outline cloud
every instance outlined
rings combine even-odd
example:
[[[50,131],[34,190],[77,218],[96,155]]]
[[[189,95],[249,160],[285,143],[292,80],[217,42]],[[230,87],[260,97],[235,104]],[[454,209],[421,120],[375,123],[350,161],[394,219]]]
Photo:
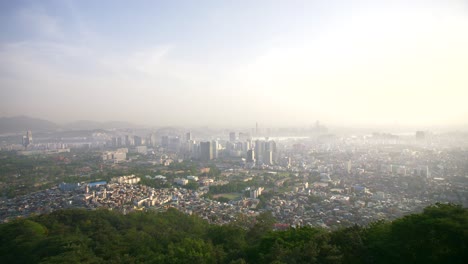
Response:
[[[3,95],[0,99],[0,112],[18,111],[22,114],[33,113],[56,120],[96,118],[103,120],[120,118],[145,123],[163,122],[176,124],[219,123],[232,125],[257,122],[293,125],[319,119],[326,122],[343,123],[370,123],[399,121],[405,123],[455,122],[468,112],[463,100],[467,97],[468,73],[468,35],[462,34],[468,23],[466,16],[448,9],[412,10],[419,13],[400,13],[398,8],[383,12],[354,9],[352,14],[340,15],[334,22],[310,33],[306,24],[302,35],[292,39],[289,32],[274,36],[272,41],[264,43],[263,51],[252,57],[239,59],[235,63],[219,60],[189,60],[181,56],[183,46],[171,42],[147,43],[147,47],[115,51],[112,47],[113,40],[94,34],[75,14],[76,32],[72,30],[66,34],[90,39],[75,41],[65,38],[58,19],[50,16],[41,8],[19,11],[23,25],[40,35],[39,39],[32,38],[25,41],[0,45],[0,79]]]

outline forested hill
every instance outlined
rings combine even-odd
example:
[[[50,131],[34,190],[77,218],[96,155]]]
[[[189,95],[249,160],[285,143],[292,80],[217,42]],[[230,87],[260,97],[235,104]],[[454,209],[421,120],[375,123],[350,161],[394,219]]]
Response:
[[[125,215],[105,210],[90,211],[80,210],[67,210],[15,221],[0,225],[0,263],[189,263],[193,264],[202,263],[468,263],[468,210],[459,206],[438,204],[425,209],[423,213],[410,215],[392,222],[377,222],[367,227],[356,226],[330,232],[326,230],[306,227],[281,231],[272,231],[274,220],[268,213],[259,216],[253,224],[240,217],[238,223],[222,226],[210,225],[198,217],[185,215],[173,209],[163,213],[151,213],[137,212]]]

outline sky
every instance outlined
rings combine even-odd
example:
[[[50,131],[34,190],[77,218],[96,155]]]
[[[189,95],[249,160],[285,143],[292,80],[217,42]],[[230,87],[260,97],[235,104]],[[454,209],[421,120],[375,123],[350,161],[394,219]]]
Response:
[[[78,120],[108,121],[113,120],[156,126],[239,126],[254,127],[256,122],[270,126],[288,126],[309,125],[318,120],[326,124],[341,126],[380,126],[384,125],[439,126],[457,126],[468,123],[468,0],[394,0],[352,1],[348,0],[308,1],[241,0],[237,1],[178,1],[59,0],[29,1],[0,1],[0,116],[25,115],[62,123]]]

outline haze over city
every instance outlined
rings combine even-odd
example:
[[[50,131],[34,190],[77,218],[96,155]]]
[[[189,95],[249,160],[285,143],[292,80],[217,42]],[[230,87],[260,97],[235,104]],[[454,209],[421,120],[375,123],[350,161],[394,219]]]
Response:
[[[130,4],[125,1],[1,1],[0,6],[0,116],[26,115],[63,123],[76,120],[108,121],[117,120],[146,125],[172,125],[245,126],[252,127],[258,121],[267,126],[291,126],[313,124],[317,119],[329,125],[362,126],[466,126],[468,118],[468,48],[468,6],[466,1],[344,1],[140,1]]]
[[[468,0],[93,0],[0,0],[0,263],[192,263],[197,264],[346,263],[468,263]]]

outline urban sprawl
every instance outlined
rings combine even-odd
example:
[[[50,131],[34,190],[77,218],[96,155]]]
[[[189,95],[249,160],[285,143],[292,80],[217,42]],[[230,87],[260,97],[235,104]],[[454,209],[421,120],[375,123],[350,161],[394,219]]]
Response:
[[[425,131],[403,134],[376,133],[356,135],[334,135],[318,124],[304,136],[276,136],[274,131],[259,131],[258,127],[247,132],[195,133],[175,130],[147,131],[116,130],[106,131],[95,131],[88,135],[56,136],[41,134],[33,137],[33,131],[28,131],[15,142],[2,141],[2,151],[23,157],[44,156],[64,164],[77,163],[77,169],[64,181],[31,193],[0,199],[0,221],[6,222],[16,218],[46,213],[65,208],[109,209],[127,213],[137,210],[167,210],[170,206],[188,214],[197,215],[211,223],[224,224],[255,216],[264,211],[270,211],[277,221],[276,228],[311,226],[330,228],[360,224],[365,225],[380,219],[392,220],[406,214],[422,211],[424,207],[437,202],[468,205],[468,153],[466,136],[455,133],[439,134]],[[76,159],[81,155],[95,156],[95,162],[83,162]],[[18,172],[10,177],[13,184],[25,176]],[[55,180],[45,177],[44,181],[51,183]],[[91,175],[104,175],[97,180]]]

